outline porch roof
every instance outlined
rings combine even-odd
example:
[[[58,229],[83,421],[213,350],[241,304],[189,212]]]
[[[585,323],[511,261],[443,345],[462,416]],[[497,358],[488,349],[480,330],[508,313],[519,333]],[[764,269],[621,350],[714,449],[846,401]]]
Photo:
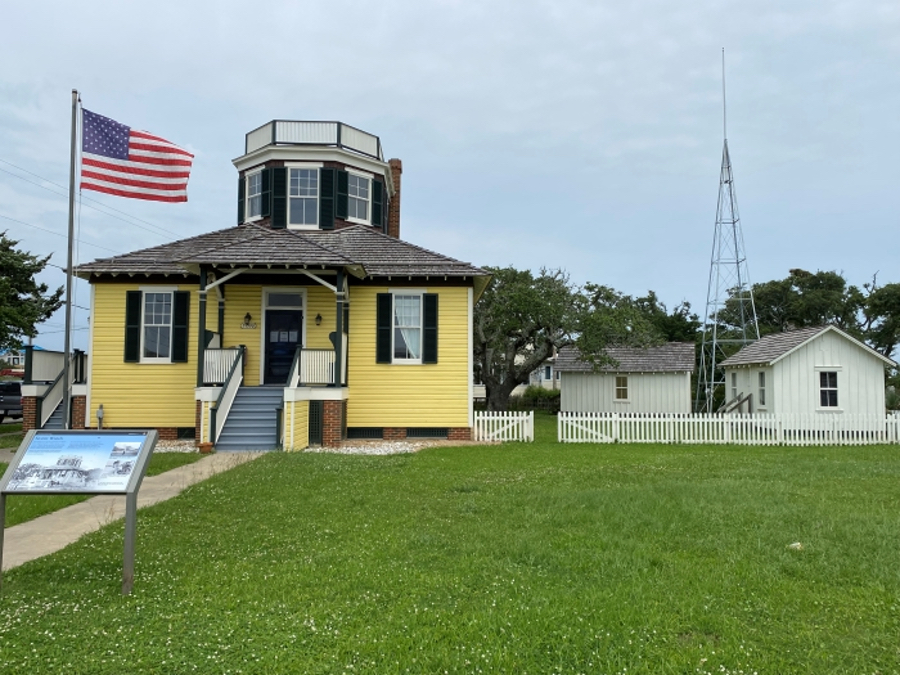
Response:
[[[364,277],[413,276],[490,277],[485,270],[358,225],[332,231],[274,230],[264,226],[245,224],[114,257],[100,259],[78,266],[74,271],[79,277],[88,278],[97,275],[195,275],[199,264],[223,267],[359,267]]]

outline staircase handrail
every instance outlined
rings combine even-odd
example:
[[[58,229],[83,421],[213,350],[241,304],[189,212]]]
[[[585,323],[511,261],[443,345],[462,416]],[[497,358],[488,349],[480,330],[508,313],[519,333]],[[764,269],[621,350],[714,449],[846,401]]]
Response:
[[[287,386],[291,388],[295,388],[299,386],[300,370],[300,362],[303,349],[302,345],[297,345],[287,380]]]
[[[730,400],[720,406],[716,412],[720,412],[729,413],[743,405],[743,403],[751,401],[752,393],[746,393],[741,392]]]
[[[62,384],[63,380],[64,372],[60,372],[55,379],[45,391],[36,397],[35,406],[35,418],[37,422],[37,428],[43,428],[55,410],[63,399],[63,388]]]
[[[211,418],[210,423],[211,439],[212,443],[215,444],[225,423],[243,378],[243,366],[246,347],[242,345],[238,345],[237,354],[234,360],[216,401],[215,407],[210,410]]]

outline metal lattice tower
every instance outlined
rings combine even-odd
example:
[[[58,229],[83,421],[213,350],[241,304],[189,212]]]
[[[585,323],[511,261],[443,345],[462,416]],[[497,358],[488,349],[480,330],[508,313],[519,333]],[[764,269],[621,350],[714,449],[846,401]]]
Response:
[[[727,130],[724,103],[724,52],[723,48],[723,127],[726,131],[724,140],[715,229],[711,259],[697,389],[694,408],[698,412],[715,412],[714,403],[718,387],[725,385],[724,374],[718,366],[722,361],[742,347],[759,339],[757,319],[750,281],[727,140]]]

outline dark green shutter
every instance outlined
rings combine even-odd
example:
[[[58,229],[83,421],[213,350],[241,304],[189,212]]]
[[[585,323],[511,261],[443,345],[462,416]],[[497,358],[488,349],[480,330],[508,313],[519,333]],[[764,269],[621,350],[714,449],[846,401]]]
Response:
[[[124,351],[124,362],[139,362],[140,358],[140,341],[142,301],[142,291],[126,291],[126,300],[125,330]]]
[[[335,217],[342,219],[346,219],[348,215],[348,173],[345,171],[337,171],[337,183],[336,200]]]
[[[271,169],[263,169],[261,173],[261,185],[260,202],[261,200],[260,213],[260,217],[268,217],[271,212],[272,189],[271,174]]]
[[[383,185],[380,181],[374,180],[372,182],[372,205],[371,224],[376,227],[382,228],[383,220],[382,214],[383,206]]]
[[[272,196],[271,221],[271,227],[274,229],[285,229],[287,224],[287,168],[272,168],[271,190]]]
[[[320,170],[320,188],[319,227],[323,230],[334,230],[335,209],[335,176],[336,170],[332,168],[324,168]]]
[[[423,363],[430,364],[438,363],[438,294],[424,294],[423,299]]]
[[[391,339],[392,327],[392,316],[393,312],[392,301],[392,294],[388,293],[377,293],[376,340],[376,363],[391,363],[392,359]]]
[[[172,342],[171,361],[174,363],[184,363],[188,361],[188,331],[190,296],[190,292],[186,291],[177,291],[173,293]]]
[[[246,179],[243,176],[239,178],[238,201],[238,217],[237,221],[239,225],[244,222],[245,212],[245,183]]]

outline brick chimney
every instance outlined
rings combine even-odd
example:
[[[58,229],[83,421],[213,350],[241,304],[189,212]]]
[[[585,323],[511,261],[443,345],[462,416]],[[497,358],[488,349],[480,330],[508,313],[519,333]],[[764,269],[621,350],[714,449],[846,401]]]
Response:
[[[400,209],[401,185],[402,163],[400,159],[389,159],[389,165],[394,186],[395,191],[389,203],[387,235],[399,239],[400,225]]]

